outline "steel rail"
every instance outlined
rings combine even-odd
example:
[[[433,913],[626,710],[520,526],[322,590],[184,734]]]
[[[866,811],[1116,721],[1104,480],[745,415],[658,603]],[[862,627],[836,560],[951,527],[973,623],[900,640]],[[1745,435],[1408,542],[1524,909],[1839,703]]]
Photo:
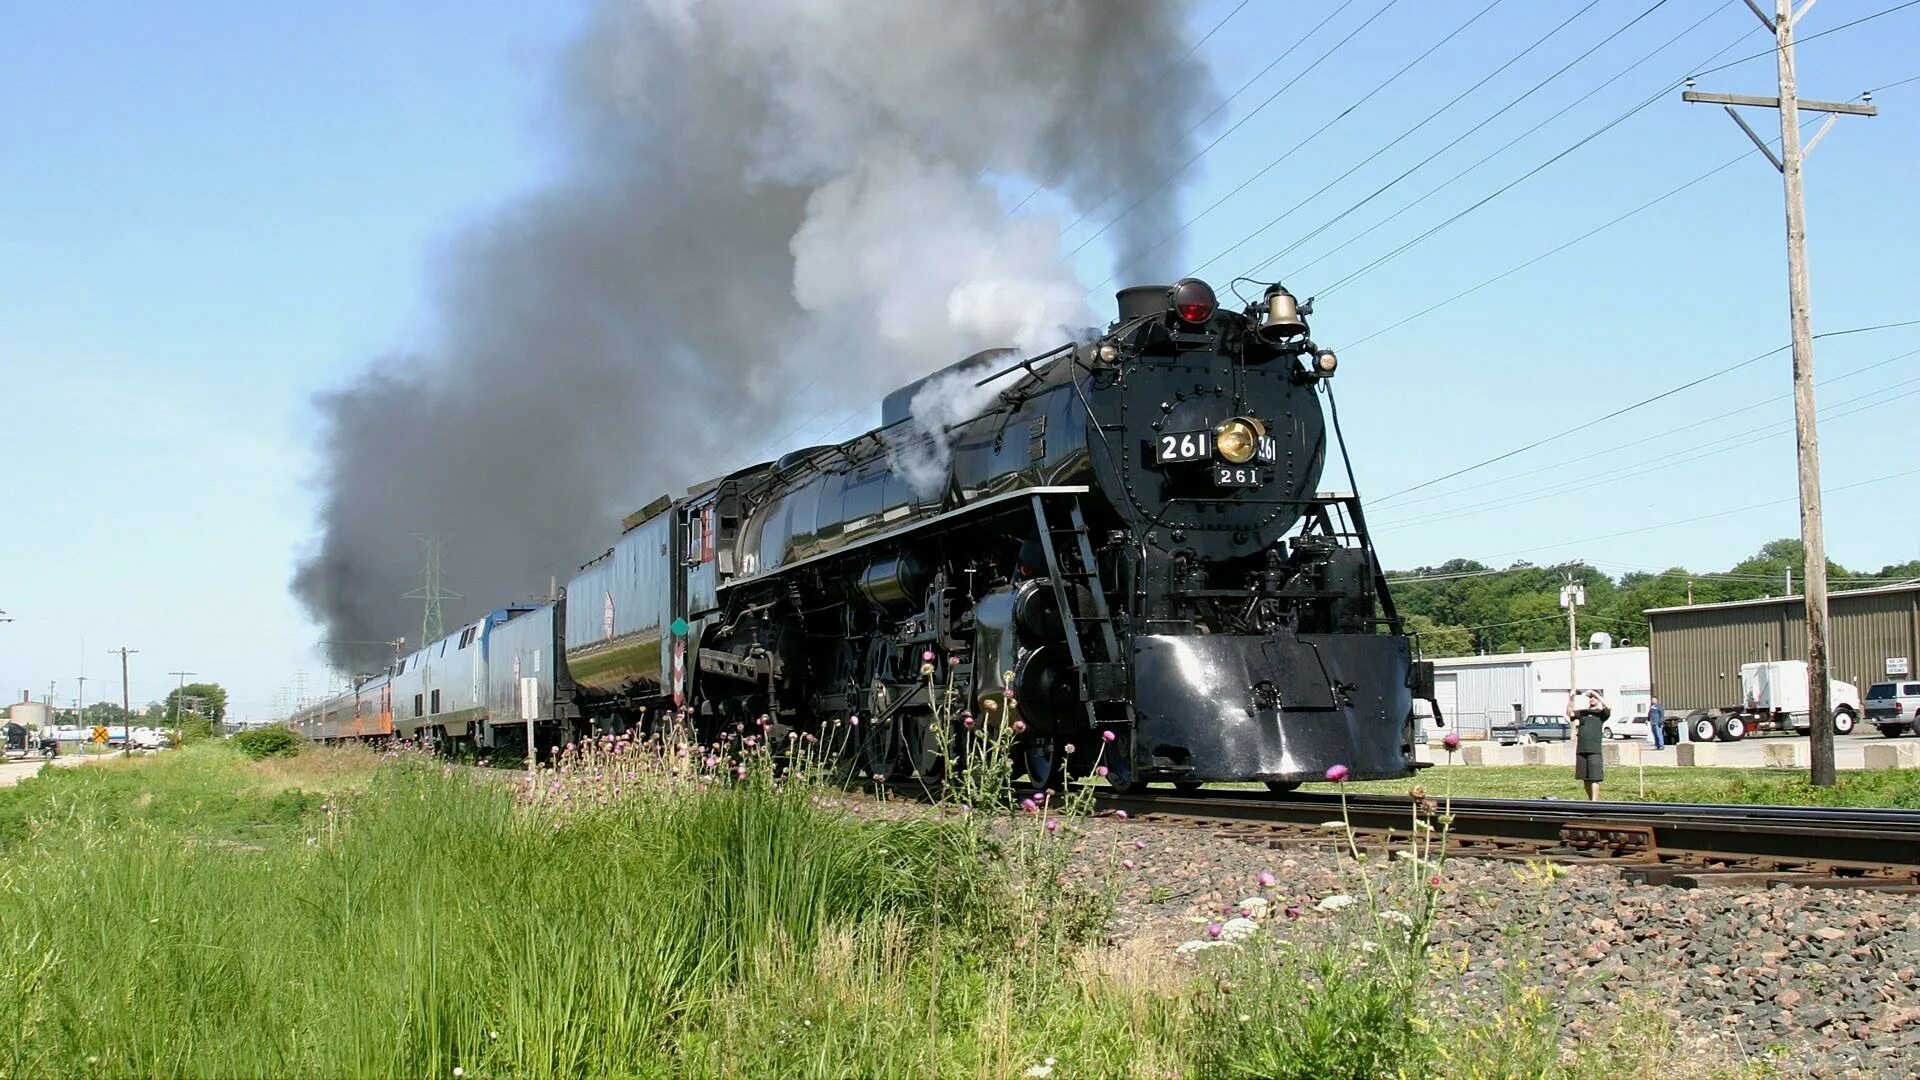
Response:
[[[1897,883],[1920,884],[1920,811],[1894,809],[1584,802],[1546,800],[1444,799],[1428,794],[1435,811],[1451,814],[1450,839],[1480,846],[1513,844],[1546,856],[1591,857],[1668,866],[1732,867],[1769,872],[1875,877]],[[1338,820],[1368,834],[1413,832],[1414,805],[1407,796],[1348,795],[1309,793],[1283,795],[1227,791],[1209,795],[1123,794],[1102,790],[1095,796],[1101,810],[1124,810],[1134,819],[1316,828]]]

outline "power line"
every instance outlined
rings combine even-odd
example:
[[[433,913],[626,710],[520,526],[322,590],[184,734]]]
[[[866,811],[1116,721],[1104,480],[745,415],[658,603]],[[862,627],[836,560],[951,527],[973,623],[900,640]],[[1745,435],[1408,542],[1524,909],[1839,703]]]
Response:
[[[1087,293],[1090,297],[1129,269],[1183,234],[1193,225],[1247,188],[1396,81],[1410,70],[1470,27],[1504,0],[1493,0],[1467,20],[1443,37],[1357,100],[1337,113],[1309,135],[1291,145],[1282,153],[1197,214],[1190,216],[1175,229],[1129,263],[1115,268],[1114,272]],[[1406,137],[1450,106],[1451,102],[1421,122],[1327,185],[1332,186]],[[1454,99],[1455,103],[1487,80],[1483,80]],[[1497,74],[1520,57],[1516,57],[1492,74]],[[1593,0],[1587,7],[1592,7],[1599,0]]]
[[[1582,234],[1498,274],[1345,345],[1341,351],[1348,352],[1361,345],[1518,273],[1585,241],[1697,185],[1740,162],[1755,151],[1750,150]]]
[[[1447,307],[1468,296],[1583,242],[1697,185],[1740,162],[1756,151],[1749,150],[1614,218],[1536,256],[1342,346],[1340,352],[1349,352],[1359,346],[1435,311]],[[1810,126],[1818,121],[1809,120],[1802,128]],[[1861,97],[1867,97],[1875,91],[1862,92]],[[1775,137],[1770,144],[1779,142]]]
[[[1400,508],[1457,496],[1473,491],[1510,483],[1524,478],[1586,462],[1591,458],[1584,457],[1565,459],[1493,480],[1485,481],[1403,502]],[[1705,430],[1718,421],[1777,402],[1784,398],[1791,400],[1790,392],[1784,395],[1773,396],[1690,423],[1691,427]],[[1920,353],[1916,348],[1820,381],[1821,386],[1826,387]],[[1669,437],[1668,431],[1658,433],[1609,447],[1613,452]],[[1837,404],[1842,406],[1864,398],[1854,398]],[[1894,386],[1901,386],[1916,380],[1907,380]],[[1878,394],[1895,387],[1886,387]]]
[[[1713,441],[1666,453],[1659,457],[1551,484],[1544,487],[1464,507],[1457,507],[1374,523],[1374,528],[1409,527],[1456,519],[1535,502],[1621,479],[1636,478],[1658,470],[1689,464],[1791,433],[1791,420],[1770,425],[1745,442]],[[1886,397],[1887,391],[1920,381],[1919,376],[1871,393],[1830,405],[1822,410],[1822,421],[1834,421],[1918,395],[1920,389]],[[1834,411],[1863,401],[1869,403],[1844,411]]]
[[[1920,5],[1920,0],[1907,1],[1817,33],[1793,39],[1795,44],[1803,44],[1915,6]],[[1754,59],[1773,56],[1786,46],[1776,45],[1769,48],[1709,69],[1694,72],[1692,76],[1696,78],[1722,71]]]
[[[1465,474],[1572,435],[1740,369],[1790,349],[1790,344],[1772,349],[1650,396],[1570,428],[1559,431],[1517,448],[1443,475],[1402,489],[1375,500],[1376,504]],[[1920,319],[1916,319],[1819,333],[1814,338],[1848,335],[1916,325],[1920,325]]]
[[[1576,141],[1540,164],[1488,195],[1399,246],[1321,290],[1320,295],[1328,295],[1356,279],[1369,273],[1473,213],[1573,153],[1584,147],[1640,112],[1685,82],[1684,78],[1669,83],[1647,99]],[[1802,44],[1897,11],[1920,4],[1920,0],[1907,0],[1907,2],[1802,39]],[[1728,64],[1694,73],[1694,77],[1722,70],[1744,61],[1733,61]],[[1778,47],[1747,56],[1744,60],[1770,55],[1778,51]]]
[[[1518,574],[1554,574],[1572,566],[1585,566],[1596,570],[1602,566],[1620,567],[1630,573],[1644,573],[1656,576],[1678,574],[1694,580],[1758,582],[1771,582],[1779,580],[1776,576],[1691,571],[1681,567],[1656,568],[1607,560],[1576,560],[1547,566],[1519,566],[1425,575],[1414,572],[1387,572],[1386,577],[1390,584],[1398,585],[1443,582],[1483,577]],[[1830,579],[1837,582],[1852,584],[1869,584],[1903,580],[1897,575],[1858,575]]]
[[[1886,90],[1906,85],[1920,80],[1920,73],[1900,80],[1870,89],[1864,92],[1863,96],[1879,93]]]
[[[1243,276],[1252,276],[1348,217],[1472,136],[1601,49],[1661,6],[1658,2],[1543,79],[1361,199],[1248,269]],[[1379,222],[1285,276],[1290,277],[1364,238],[1587,100],[1681,40],[1734,1],[1729,0],[1559,110],[1403,206]],[[1281,220],[1276,218],[1200,265],[1195,273],[1232,253]],[[1542,43],[1588,10],[1584,7],[1535,44]],[[1714,54],[1724,53],[1737,39]]]
[[[1318,226],[1262,260],[1246,271],[1244,276],[1254,276],[1278,259],[1293,251],[1385,193],[1416,172],[1463,142],[1512,109],[1518,106],[1572,68],[1606,46],[1632,26],[1648,16],[1664,4],[1663,0],[1644,10],[1632,20],[1619,28],[1566,64],[1519,95],[1510,100],[1467,130],[1433,151],[1419,161],[1379,187]],[[1591,9],[1592,4],[1577,11],[1536,41],[1508,64],[1515,62],[1552,37],[1558,34],[1561,29],[1570,24]],[[1281,215],[1214,257],[1207,265],[1237,250],[1255,237],[1261,235],[1284,219],[1286,215]],[[1671,40],[1677,40],[1717,12],[1710,13]],[[1459,175],[1478,167],[1479,161],[1473,165]],[[1644,62],[1645,58],[1626,69],[1629,71],[1639,63]],[[1506,65],[1492,74],[1497,75]],[[1597,88],[1588,94],[1597,92]],[[1733,0],[1726,0],[1729,4]],[[1662,49],[1668,46],[1662,45]]]
[[[1487,558],[1497,558],[1566,545],[1588,543],[1709,520],[1798,501],[1798,494],[1784,498],[1771,500],[1680,519],[1672,519],[1632,529],[1610,531],[1606,534],[1566,540],[1524,548],[1494,553]],[[1919,474],[1920,467],[1834,487],[1823,488],[1822,496]]]

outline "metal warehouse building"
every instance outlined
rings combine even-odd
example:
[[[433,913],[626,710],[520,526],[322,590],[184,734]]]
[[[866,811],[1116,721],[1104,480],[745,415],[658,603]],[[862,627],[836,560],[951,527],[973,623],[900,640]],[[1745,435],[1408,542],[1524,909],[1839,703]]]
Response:
[[[1743,663],[1806,659],[1805,607],[1802,595],[1757,600],[1649,609],[1652,683],[1670,711],[1736,705],[1742,697],[1738,670]],[[1872,682],[1912,674],[1916,655],[1920,655],[1920,582],[1829,594],[1829,657],[1831,678],[1854,683],[1863,694]]]
[[[1507,723],[1531,712],[1562,715],[1569,692],[1569,655],[1568,651],[1494,654],[1433,659],[1436,696],[1446,722],[1466,738],[1485,738],[1493,725]],[[1601,690],[1618,716],[1644,715],[1649,703],[1649,656],[1646,647],[1612,648],[1606,634],[1596,635],[1595,647],[1580,650],[1576,661],[1580,688]]]

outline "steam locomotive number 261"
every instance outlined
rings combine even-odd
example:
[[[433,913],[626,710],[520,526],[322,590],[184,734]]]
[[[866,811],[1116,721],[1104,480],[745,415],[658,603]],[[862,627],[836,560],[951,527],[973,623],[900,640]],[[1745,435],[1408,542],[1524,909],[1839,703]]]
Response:
[[[295,718],[315,738],[400,734],[520,746],[530,715],[543,745],[684,710],[710,730],[767,717],[783,727],[815,732],[862,717],[853,751],[875,772],[938,774],[955,750],[922,675],[929,661],[977,718],[1014,726],[1022,761],[1034,772],[1086,768],[1097,746],[1117,783],[1263,780],[1286,787],[1344,764],[1355,778],[1404,776],[1412,767],[1412,701],[1433,699],[1431,668],[1411,658],[1354,495],[1319,490],[1328,436],[1317,396],[1338,360],[1312,344],[1295,298],[1278,285],[1243,312],[1221,310],[1206,283],[1123,289],[1117,318],[1102,335],[1032,358],[984,353],[888,395],[880,427],[846,443],[806,448],[653,503],[550,604],[499,610],[344,696]],[[994,392],[984,409],[955,426],[916,424],[915,401],[979,388]]]

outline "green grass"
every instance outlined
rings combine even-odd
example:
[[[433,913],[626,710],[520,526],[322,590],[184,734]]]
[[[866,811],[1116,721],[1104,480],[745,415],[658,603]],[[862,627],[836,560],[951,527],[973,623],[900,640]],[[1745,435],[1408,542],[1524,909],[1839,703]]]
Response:
[[[1275,941],[1191,967],[1159,950],[1108,947],[1101,939],[1105,898],[1059,884],[1072,826],[1052,835],[1031,815],[856,815],[813,783],[775,782],[759,756],[744,783],[718,783],[664,757],[614,755],[569,773],[533,805],[516,782],[407,755],[308,750],[293,758],[253,761],[214,743],[151,758],[48,770],[0,797],[0,1076],[195,1076],[538,1077],[1005,1077],[1051,1067],[1053,1076],[1385,1075],[1417,1061],[1426,1076],[1508,1076],[1603,1076],[1556,1049],[1554,1027],[1501,1013],[1445,1031],[1429,1030],[1425,948],[1358,949],[1356,939],[1293,950]],[[1527,1069],[1488,1072],[1474,1041],[1510,1043],[1519,1029],[1535,1040]]]
[[[1840,773],[1835,788],[1815,788],[1808,782],[1806,770],[1751,768],[1686,768],[1667,766],[1645,766],[1645,801],[1920,808],[1920,770],[1849,771]],[[1400,794],[1417,782],[1433,793],[1449,789],[1460,797],[1585,799],[1583,788],[1572,776],[1571,766],[1460,766],[1425,769],[1417,780],[1349,782],[1346,790],[1355,793]],[[1642,769],[1638,766],[1607,766],[1601,797],[1609,800],[1640,801]],[[1305,784],[1303,791],[1337,791],[1338,784]]]

